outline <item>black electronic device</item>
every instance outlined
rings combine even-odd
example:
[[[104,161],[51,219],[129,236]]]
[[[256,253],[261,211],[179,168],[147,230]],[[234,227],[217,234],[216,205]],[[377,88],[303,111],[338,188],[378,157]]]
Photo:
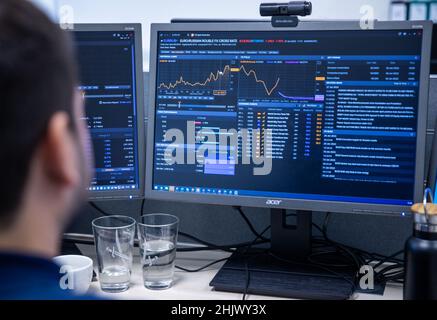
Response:
[[[146,199],[271,208],[271,253],[291,263],[287,263],[287,283],[300,282],[302,264],[311,252],[311,211],[322,211],[370,214],[403,215],[423,193],[431,28],[431,22],[376,22],[373,30],[363,30],[357,22],[304,22],[295,27],[277,29],[268,22],[243,23],[237,22],[152,24],[147,164],[146,169]],[[172,153],[166,153],[167,147],[182,152],[185,160],[205,144],[190,135],[187,125],[190,121],[194,125],[193,136],[206,128],[220,136],[231,134],[220,130],[271,128],[276,138],[271,146],[256,138],[254,149],[272,158],[272,171],[267,175],[252,174],[258,165],[242,164],[242,153],[233,153],[232,145],[222,146],[209,140],[207,144],[218,146],[218,152],[205,155],[202,162],[171,163]],[[278,265],[268,258],[260,256],[242,264],[237,254],[211,282],[217,289],[244,292],[244,286],[227,287],[229,269],[239,273],[261,269],[280,282],[284,279]],[[328,276],[311,272],[305,276],[312,277],[320,290],[330,287]],[[187,133],[187,141],[167,141],[165,135],[171,129],[182,137]],[[288,223],[286,209],[296,210],[296,223]],[[258,283],[248,287],[248,293],[263,293],[257,289],[269,284]],[[314,297],[313,293],[301,291],[289,293],[297,297]],[[227,156],[217,162],[217,154]],[[332,292],[332,297],[346,297]],[[345,287],[351,284],[342,277]]]
[[[291,1],[287,3],[262,3],[260,6],[260,15],[265,17],[266,16],[272,17],[271,23],[273,27],[281,28],[286,27],[296,27],[299,22],[298,16],[306,16],[311,15],[312,11],[312,3],[308,1]]]
[[[83,93],[85,104],[85,119],[90,133],[94,154],[94,177],[88,189],[90,200],[132,199],[136,200],[144,198],[144,174],[145,142],[143,66],[141,24],[75,24],[71,30],[78,58],[80,78],[80,89]]]

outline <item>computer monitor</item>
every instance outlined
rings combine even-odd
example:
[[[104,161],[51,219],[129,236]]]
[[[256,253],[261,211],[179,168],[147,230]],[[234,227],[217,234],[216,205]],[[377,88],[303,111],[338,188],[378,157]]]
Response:
[[[301,22],[297,28],[273,28],[270,23],[199,23],[153,24],[151,29],[150,88],[146,177],[146,198],[214,204],[352,213],[401,214],[421,198],[423,191],[426,123],[432,22],[375,22],[373,29],[361,29],[358,22],[337,22]]]
[[[144,113],[144,98],[141,24],[76,24],[72,31],[78,57],[80,73],[80,88],[83,92],[85,100],[86,118],[92,141],[95,167],[94,177],[89,188],[90,200],[109,199],[136,199],[144,197],[144,160],[145,152]]]

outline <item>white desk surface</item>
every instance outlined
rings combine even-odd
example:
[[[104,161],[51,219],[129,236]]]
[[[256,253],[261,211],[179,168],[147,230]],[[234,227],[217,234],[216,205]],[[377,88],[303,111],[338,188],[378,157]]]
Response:
[[[146,289],[143,284],[139,254],[137,252],[134,259],[131,281],[131,286],[127,291],[120,293],[106,293],[100,290],[99,282],[93,282],[90,289],[90,293],[107,298],[113,299],[142,300],[242,300],[242,294],[230,293],[215,291],[209,285],[209,283],[223,264],[224,262],[214,265],[203,271],[192,273],[176,270],[175,275],[175,281],[173,285],[170,289],[158,291]],[[176,264],[183,267],[195,269],[215,260],[227,257],[228,253],[217,251],[200,251],[202,252],[177,253]],[[390,284],[386,287],[384,295],[355,294],[351,299],[364,300],[398,300],[402,299],[402,286],[394,284]],[[79,245],[80,250],[86,255],[93,259],[95,267],[97,265],[94,246],[86,245]],[[284,300],[283,298],[255,295],[248,294],[247,300]]]

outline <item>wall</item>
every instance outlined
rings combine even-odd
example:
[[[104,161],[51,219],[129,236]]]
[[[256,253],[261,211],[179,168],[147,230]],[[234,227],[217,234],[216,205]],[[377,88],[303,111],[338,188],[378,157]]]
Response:
[[[149,24],[153,22],[167,22],[172,18],[242,18],[251,19],[258,18],[258,6],[261,1],[251,0],[163,0],[157,1],[139,0],[110,1],[106,0],[34,0],[43,3],[53,15],[61,5],[69,5],[73,7],[75,15],[75,22],[82,23],[101,22],[112,23],[139,22],[143,23],[145,59],[145,70],[148,63]],[[176,214],[181,218],[181,231],[191,233],[203,239],[222,244],[251,240],[253,237],[239,215],[232,208],[227,207],[147,201],[144,212],[162,212]],[[330,221],[329,234],[333,239],[374,252],[389,254],[402,248],[405,240],[411,232],[411,222],[409,218],[359,215],[335,214]],[[389,0],[313,0],[314,9],[312,19],[359,19],[361,5],[372,5],[375,10],[375,17],[382,20],[388,19]],[[105,210],[113,214],[126,214],[137,218],[140,214],[140,203],[136,201],[112,201],[98,204]],[[92,219],[98,216],[97,212],[87,205],[81,210],[81,214],[72,226],[69,231],[91,232],[90,223]],[[259,231],[270,223],[267,209],[244,208]],[[319,224],[323,221],[324,213],[314,213],[314,221]],[[435,119],[434,112],[431,119]]]

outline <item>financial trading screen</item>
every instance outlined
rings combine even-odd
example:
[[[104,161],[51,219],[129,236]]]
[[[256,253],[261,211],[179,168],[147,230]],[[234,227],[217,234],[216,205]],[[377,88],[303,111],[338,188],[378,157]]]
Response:
[[[155,136],[153,174],[153,187],[156,191],[238,196],[275,197],[316,200],[402,205],[411,205],[413,201],[415,175],[416,141],[422,36],[421,31],[401,30],[351,30],[345,31],[322,31],[192,32],[159,32],[156,73],[156,87]],[[267,174],[255,175],[253,169],[261,163],[243,163],[244,151],[271,159],[271,169]],[[189,162],[190,152],[200,150],[206,146],[216,148],[215,154],[208,149],[201,161]],[[165,133],[178,128],[183,134],[184,140],[169,140]],[[218,142],[220,137],[229,137],[238,134],[238,145],[230,143],[226,146]],[[175,162],[173,158],[181,149],[184,153],[184,162]],[[205,132],[216,133],[217,141],[210,138]],[[266,131],[271,133],[270,145],[266,141]]]
[[[135,53],[135,34],[132,30],[128,32],[96,31],[75,31],[74,35],[79,63],[81,85],[79,89],[83,92],[85,102],[86,120],[91,137],[94,153],[95,173],[89,191],[135,190],[139,188],[137,143],[137,139]]]

